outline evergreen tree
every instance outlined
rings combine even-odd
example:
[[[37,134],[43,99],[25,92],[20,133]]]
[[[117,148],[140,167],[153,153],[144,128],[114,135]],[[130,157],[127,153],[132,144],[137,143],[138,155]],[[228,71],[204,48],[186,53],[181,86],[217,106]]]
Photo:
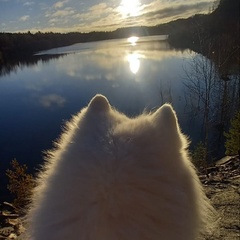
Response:
[[[224,134],[226,138],[225,146],[226,150],[226,155],[235,155],[240,154],[240,110],[231,121],[231,125],[229,131],[230,132],[225,132]]]
[[[15,198],[13,204],[20,212],[24,212],[25,211],[25,207],[30,203],[30,197],[32,193],[33,188],[37,185],[32,174],[27,173],[27,167],[25,164],[21,165],[19,163],[15,158],[11,163],[11,169],[7,169],[6,174],[9,180],[7,187],[10,192]]]

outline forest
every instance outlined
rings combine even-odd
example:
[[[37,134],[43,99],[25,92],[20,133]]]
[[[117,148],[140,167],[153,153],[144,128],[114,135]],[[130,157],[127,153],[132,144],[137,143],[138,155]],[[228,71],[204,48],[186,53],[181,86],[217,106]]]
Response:
[[[227,75],[234,74],[239,74],[240,59],[239,33],[240,33],[239,22],[239,0],[221,0],[216,8],[210,14],[204,15],[196,15],[188,19],[178,21],[177,26],[178,30],[173,32],[169,35],[169,43],[176,48],[188,48],[194,51],[202,54],[215,62],[220,74],[225,79]]]

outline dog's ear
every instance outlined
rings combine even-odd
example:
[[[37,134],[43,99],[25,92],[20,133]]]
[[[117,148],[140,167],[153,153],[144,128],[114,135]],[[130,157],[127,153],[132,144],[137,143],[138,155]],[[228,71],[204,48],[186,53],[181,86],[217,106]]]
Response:
[[[169,130],[170,131],[177,131],[178,129],[178,122],[177,117],[175,112],[170,104],[165,104],[157,110],[153,115],[153,119],[156,124],[160,129],[161,127],[161,126],[166,129],[167,127]]]
[[[160,137],[161,135],[161,140],[164,136],[164,140],[165,144],[169,144],[169,146],[175,144],[180,149],[188,147],[189,144],[188,139],[181,131],[176,113],[173,108],[170,104],[165,104],[157,110],[153,115],[153,119],[156,130],[159,134]]]
[[[104,96],[100,94],[98,94],[94,96],[90,102],[88,106],[88,111],[99,112],[108,112],[110,109],[110,105],[108,99]]]

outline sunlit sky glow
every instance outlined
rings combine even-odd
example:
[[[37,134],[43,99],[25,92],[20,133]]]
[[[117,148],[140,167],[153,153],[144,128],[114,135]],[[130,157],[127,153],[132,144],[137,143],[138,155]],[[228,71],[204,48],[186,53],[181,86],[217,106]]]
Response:
[[[34,0],[0,0],[0,32],[39,31],[45,32],[49,31],[58,32],[65,32],[78,31],[82,32],[99,31],[111,31],[121,27],[136,26],[152,26],[181,18],[186,18],[197,13],[208,13],[213,5],[214,0],[156,0],[152,1],[148,0],[107,0],[103,2],[96,0],[62,0],[58,1],[54,0],[46,0],[42,1]]]

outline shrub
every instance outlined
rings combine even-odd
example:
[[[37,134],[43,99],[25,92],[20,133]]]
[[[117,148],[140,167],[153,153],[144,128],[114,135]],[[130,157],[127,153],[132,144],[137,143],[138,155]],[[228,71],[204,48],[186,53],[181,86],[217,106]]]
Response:
[[[233,119],[231,121],[231,125],[228,132],[225,132],[224,134],[226,138],[225,147],[226,149],[225,154],[230,156],[239,154],[240,152],[240,111],[238,112],[237,112]]]
[[[206,155],[207,157],[207,150],[204,144],[205,143],[199,142],[194,148],[191,154],[192,160],[197,169],[201,170],[201,168],[204,168],[204,170],[207,166]]]
[[[13,204],[20,212],[24,212],[25,207],[30,203],[30,197],[32,193],[32,189],[34,188],[36,184],[34,178],[32,174],[27,173],[27,167],[25,164],[21,165],[20,166],[19,162],[15,159],[11,161],[11,169],[6,169],[6,174],[9,180],[7,187],[11,194],[13,194],[14,198]]]

